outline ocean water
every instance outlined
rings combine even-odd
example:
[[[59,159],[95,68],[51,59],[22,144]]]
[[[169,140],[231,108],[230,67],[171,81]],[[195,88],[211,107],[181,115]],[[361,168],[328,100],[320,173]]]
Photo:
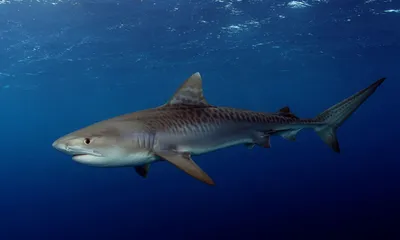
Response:
[[[400,71],[400,3],[396,0],[357,0],[345,1],[322,0],[286,1],[269,0],[97,0],[0,0],[0,103],[1,107],[0,168],[0,239],[246,239],[400,239],[400,206],[399,109]],[[211,104],[271,112],[288,105],[298,117],[312,117],[382,77],[387,77],[386,81],[337,131],[342,153],[337,154],[324,144],[313,131],[303,130],[294,143],[278,137],[272,138],[270,149],[235,146],[193,158],[215,181],[217,186],[211,187],[195,180],[167,163],[153,164],[147,179],[140,178],[132,168],[98,168],[82,165],[52,148],[51,143],[58,137],[101,120],[165,103],[184,80],[195,72],[201,72],[206,98]]]

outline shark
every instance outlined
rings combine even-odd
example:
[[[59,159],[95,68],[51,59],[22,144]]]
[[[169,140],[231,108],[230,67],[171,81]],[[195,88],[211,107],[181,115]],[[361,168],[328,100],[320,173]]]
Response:
[[[214,181],[191,157],[237,145],[244,145],[251,149],[255,146],[266,148],[271,148],[270,137],[278,136],[294,142],[298,133],[304,129],[311,129],[335,152],[339,153],[340,149],[337,137],[337,130],[375,91],[382,84],[386,78],[381,78],[367,87],[334,105],[312,118],[300,118],[292,112],[287,105],[277,111],[271,112],[260,112],[229,107],[216,106],[209,103],[203,95],[202,78],[200,73],[196,72],[186,79],[167,102],[155,107],[121,115],[97,122],[72,132],[59,138],[52,143],[52,147],[61,152],[70,155],[75,162],[96,167],[132,167],[140,177],[147,178],[151,164],[158,162],[167,162],[196,179],[208,185],[215,185]]]

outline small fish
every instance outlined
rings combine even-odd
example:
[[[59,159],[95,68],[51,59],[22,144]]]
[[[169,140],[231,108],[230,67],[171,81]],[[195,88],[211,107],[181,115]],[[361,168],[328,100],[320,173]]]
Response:
[[[251,148],[257,145],[266,148],[271,148],[270,140],[271,136],[280,136],[288,140],[295,141],[297,133],[303,129],[312,128],[328,146],[336,152],[340,152],[339,144],[336,135],[336,131],[342,124],[383,82],[385,78],[380,79],[368,87],[331,107],[318,115],[314,118],[304,119],[298,117],[286,106],[276,112],[268,113],[225,107],[214,106],[208,103],[203,94],[202,79],[199,73],[195,73],[185,81],[168,102],[160,106],[131,113],[98,122],[57,139],[52,145],[55,149],[72,156],[72,159],[80,163],[100,167],[133,167],[140,176],[147,177],[150,165],[156,162],[165,161],[170,163],[196,179],[210,185],[215,185],[213,179],[198,166],[192,159],[192,155],[198,155],[235,145],[241,144]]]

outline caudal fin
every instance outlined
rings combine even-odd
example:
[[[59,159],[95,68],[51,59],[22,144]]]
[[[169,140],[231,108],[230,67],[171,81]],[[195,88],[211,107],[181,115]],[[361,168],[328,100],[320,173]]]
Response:
[[[374,93],[377,88],[384,82],[385,78],[382,78],[377,81],[366,88],[353,95],[331,107],[318,115],[315,120],[326,123],[326,125],[318,127],[314,129],[324,142],[331,147],[334,151],[339,153],[340,149],[336,134],[337,129],[342,125],[344,121],[350,117],[352,113],[356,111],[361,104],[370,96]]]

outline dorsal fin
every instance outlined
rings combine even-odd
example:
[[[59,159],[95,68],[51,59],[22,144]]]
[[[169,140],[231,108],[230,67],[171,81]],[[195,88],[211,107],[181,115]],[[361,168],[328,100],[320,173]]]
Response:
[[[291,117],[293,118],[300,119],[295,115],[293,114],[288,106],[286,106],[282,108],[278,111],[279,114],[287,117]]]
[[[290,108],[287,106],[284,107],[279,110],[279,112],[286,113],[290,113]]]
[[[181,105],[202,106],[207,106],[209,105],[203,95],[202,80],[201,76],[199,72],[196,72],[184,82],[171,98],[164,106],[167,105]]]

